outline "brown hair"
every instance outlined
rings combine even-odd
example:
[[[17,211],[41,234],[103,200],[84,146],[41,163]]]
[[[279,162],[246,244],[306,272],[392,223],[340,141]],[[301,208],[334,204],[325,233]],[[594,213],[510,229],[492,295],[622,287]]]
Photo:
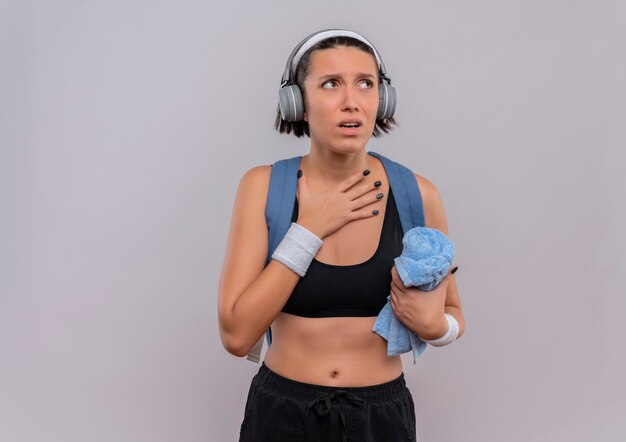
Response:
[[[296,68],[295,78],[295,82],[304,95],[304,82],[310,70],[311,60],[312,51],[340,47],[338,46],[355,47],[368,53],[375,58],[373,50],[367,45],[359,40],[350,37],[338,36],[322,40],[305,52]],[[278,104],[276,118],[274,128],[281,133],[292,133],[298,138],[304,135],[310,138],[309,126],[307,121],[288,122],[282,119],[280,111],[280,107]],[[372,136],[376,138],[382,136],[381,131],[388,133],[395,126],[399,126],[393,116],[385,119],[377,119],[373,131]],[[381,80],[379,71],[377,76],[380,84]]]

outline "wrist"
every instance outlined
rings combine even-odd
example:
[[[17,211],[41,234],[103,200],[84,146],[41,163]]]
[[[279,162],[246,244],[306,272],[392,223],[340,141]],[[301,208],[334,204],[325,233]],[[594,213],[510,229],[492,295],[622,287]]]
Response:
[[[437,347],[445,346],[453,342],[457,338],[459,331],[459,325],[455,317],[448,313],[444,313],[444,317],[447,323],[446,331],[441,335],[437,337],[432,338],[431,336],[423,337],[425,336],[420,336],[421,339],[427,343]]]
[[[298,224],[299,223],[292,222],[289,228],[279,244],[272,254],[271,258],[280,262],[303,278],[312,260],[323,243],[321,239],[311,232],[305,227]]]
[[[320,239],[323,239],[325,235],[321,231],[314,223],[310,222],[307,220],[301,220],[299,219],[294,222],[303,227],[316,236]]]

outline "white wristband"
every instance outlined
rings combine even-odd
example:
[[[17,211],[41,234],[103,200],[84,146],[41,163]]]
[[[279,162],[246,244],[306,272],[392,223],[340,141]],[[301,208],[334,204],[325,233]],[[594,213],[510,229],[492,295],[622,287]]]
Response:
[[[420,338],[425,342],[437,347],[445,346],[456,340],[459,330],[459,325],[455,317],[447,313],[443,313],[448,322],[448,329],[446,333],[442,337],[432,340],[428,340]]]
[[[323,243],[321,239],[304,227],[294,222],[292,222],[287,232],[273,253],[272,258],[282,263],[302,277],[305,275],[312,260]]]

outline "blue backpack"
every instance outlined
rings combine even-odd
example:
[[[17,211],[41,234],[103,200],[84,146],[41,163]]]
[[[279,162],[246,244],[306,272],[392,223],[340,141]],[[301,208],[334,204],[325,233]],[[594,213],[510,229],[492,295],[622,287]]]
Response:
[[[272,165],[265,214],[268,227],[268,252],[265,266],[270,263],[272,254],[290,227],[297,188],[297,172],[300,168],[301,155],[290,158],[277,161]],[[372,151],[366,152],[381,161],[388,177],[401,223],[403,234],[412,228],[418,226],[425,226],[425,221],[421,194],[415,177],[412,171],[406,167],[389,159],[382,155]],[[258,363],[263,345],[263,335],[248,354],[246,359]],[[271,327],[264,333],[270,347],[272,340]]]

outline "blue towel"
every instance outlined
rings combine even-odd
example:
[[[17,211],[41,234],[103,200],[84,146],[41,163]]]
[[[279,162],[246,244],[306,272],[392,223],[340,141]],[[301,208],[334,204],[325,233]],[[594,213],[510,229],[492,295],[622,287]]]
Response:
[[[436,229],[418,226],[407,231],[402,240],[403,248],[401,256],[394,259],[396,269],[405,286],[413,286],[421,290],[429,291],[437,287],[441,281],[447,274],[455,254],[455,247],[444,233]],[[392,309],[389,294],[386,304],[379,314],[372,329],[372,330],[388,341],[387,356],[395,356],[413,350],[414,364],[426,347],[426,343],[399,321]]]

